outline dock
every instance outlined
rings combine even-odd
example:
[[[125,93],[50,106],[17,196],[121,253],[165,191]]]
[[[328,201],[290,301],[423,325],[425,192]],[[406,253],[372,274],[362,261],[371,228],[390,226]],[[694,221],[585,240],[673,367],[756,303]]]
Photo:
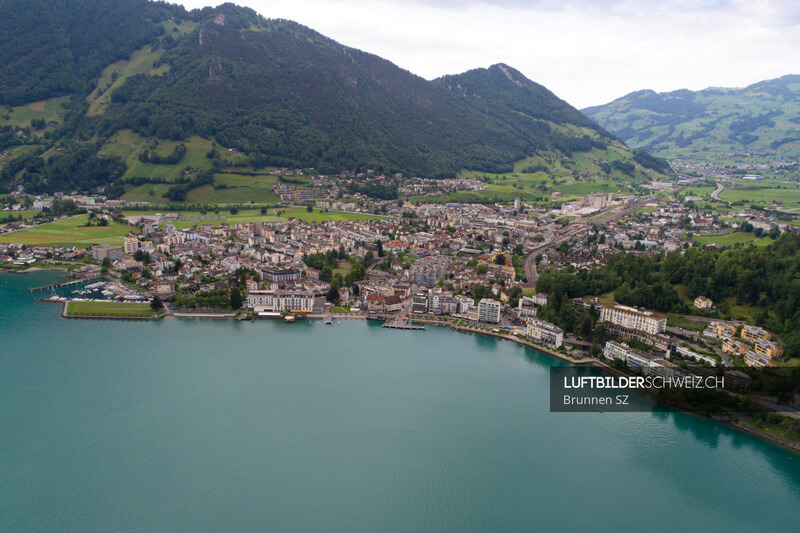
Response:
[[[28,292],[36,292],[46,290],[50,290],[63,287],[66,287],[86,282],[94,281],[103,278],[95,278],[91,279],[79,279],[61,283],[44,286],[28,289]]]

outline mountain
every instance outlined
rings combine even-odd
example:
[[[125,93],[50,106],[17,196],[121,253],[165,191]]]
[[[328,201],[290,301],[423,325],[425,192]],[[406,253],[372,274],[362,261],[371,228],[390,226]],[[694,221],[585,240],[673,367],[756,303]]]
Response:
[[[800,75],[788,75],[776,79],[759,82],[744,88],[710,88],[696,92],[685,90],[662,93],[646,90],[631,93],[608,104],[584,109],[583,113],[634,147],[641,148],[663,157],[692,157],[698,159],[723,158],[733,153],[749,153],[760,155],[795,158],[800,156]]]
[[[129,57],[132,52],[164,34],[164,28],[157,24],[166,18],[188,16],[182,7],[142,0],[5,0],[0,3],[0,87],[0,104],[13,105],[82,92],[107,64]]]
[[[148,162],[159,141],[184,142],[194,139],[236,150],[241,155],[234,164],[258,169],[265,166],[313,167],[324,173],[364,168],[429,177],[451,177],[463,169],[489,173],[513,172],[515,162],[542,153],[560,167],[561,158],[615,145],[613,160],[633,178],[648,179],[647,167],[661,173],[670,169],[642,152],[637,155],[573,107],[506,64],[427,81],[375,55],[350,48],[292,21],[265,19],[252,10],[229,4],[187,12],[179,7],[143,0],[34,0],[49,13],[38,22],[34,14],[16,15],[28,32],[6,28],[7,21],[0,19],[0,33],[16,38],[14,51],[0,50],[0,60],[14,63],[0,72],[11,77],[0,85],[0,99],[10,110],[0,121],[0,150],[24,139],[33,149],[4,165],[0,181],[21,183],[30,191],[47,192],[55,186],[85,189],[110,184],[119,178],[121,166],[107,164],[113,153],[129,159],[134,155],[117,148],[99,155],[102,145],[135,135],[138,161]],[[4,11],[11,14],[24,9],[22,0],[6,0]],[[97,143],[97,153],[74,145],[75,139]],[[17,135],[27,119],[31,126],[21,138]],[[68,153],[53,153],[55,143],[61,143]],[[131,172],[129,164],[125,178],[147,178]],[[94,32],[86,30],[89,23],[101,28]],[[224,158],[215,168],[234,163]],[[18,73],[31,69],[30,80]],[[50,55],[58,55],[60,61],[46,61]],[[90,180],[73,177],[90,173]]]

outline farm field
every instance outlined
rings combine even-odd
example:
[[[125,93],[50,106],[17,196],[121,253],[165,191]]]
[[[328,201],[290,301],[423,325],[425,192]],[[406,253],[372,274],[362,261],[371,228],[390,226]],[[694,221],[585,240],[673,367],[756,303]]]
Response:
[[[24,210],[14,211],[8,210],[10,211],[0,211],[0,219],[10,215],[17,217],[22,216],[22,219],[25,220],[32,218],[40,211],[33,209],[26,209]]]
[[[103,153],[119,157],[126,161],[128,169],[123,178],[139,177],[152,178],[160,178],[168,181],[172,181],[182,176],[187,167],[194,169],[209,170],[212,165],[212,160],[206,157],[206,153],[212,148],[212,142],[197,136],[193,136],[183,143],[187,149],[185,155],[178,163],[171,165],[144,163],[139,160],[139,155],[149,149],[161,156],[169,156],[181,141],[163,140],[159,141],[156,147],[152,149],[154,140],[143,137],[129,130],[123,130],[111,137],[103,149]],[[133,189],[145,188],[148,184]]]
[[[278,208],[277,210],[282,216],[287,219],[292,217],[301,220],[309,222],[318,222],[333,221],[340,222],[353,221],[376,220],[384,217],[372,214],[331,211],[325,212],[316,208],[310,213],[304,208]],[[271,208],[268,212],[272,213],[277,211]]]
[[[745,189],[733,189],[727,188],[721,193],[720,198],[730,202],[743,201],[757,203],[763,203],[775,201],[781,201],[783,205],[787,207],[800,202],[800,188],[790,188],[790,185],[785,188],[767,187],[749,190]]]
[[[150,303],[106,302],[70,301],[67,307],[67,314],[75,316],[108,316],[131,317],[153,317],[164,312],[151,309]]]
[[[62,122],[66,110],[62,107],[62,103],[66,103],[70,97],[58,97],[26,104],[19,106],[13,107],[11,113],[4,109],[0,110],[0,126],[28,127],[32,119],[42,119],[46,122]]]
[[[573,153],[573,162],[564,162],[553,154],[544,154],[526,158],[515,163],[514,170],[508,173],[496,174],[465,170],[458,173],[459,178],[489,179],[487,190],[481,191],[461,191],[436,197],[409,198],[413,201],[418,201],[426,203],[496,201],[506,203],[519,196],[525,201],[550,203],[552,192],[559,192],[565,196],[558,200],[570,200],[596,192],[609,193],[629,193],[630,189],[624,183],[638,183],[658,175],[650,171],[644,171],[638,166],[633,179],[617,170],[612,170],[609,176],[605,176],[598,162],[605,161],[612,162],[623,157],[617,146],[610,145],[606,150],[596,148],[587,153]],[[578,181],[572,176],[575,171],[590,176]],[[525,172],[525,170],[546,167],[546,171]],[[518,189],[514,185],[523,187]]]
[[[745,232],[735,232],[730,234],[719,236],[695,236],[694,240],[701,245],[716,244],[722,246],[727,245],[731,246],[738,243],[752,243],[758,246],[766,246],[774,241],[768,237],[757,238],[753,233]]]
[[[76,217],[62,220],[10,233],[0,236],[0,242],[32,245],[55,246],[65,246],[88,247],[93,244],[100,244],[121,245],[127,232],[134,231],[138,233],[137,229],[127,225],[110,222],[108,226],[80,227],[88,221],[88,214]]]
[[[683,196],[689,196],[710,197],[710,194],[717,188],[713,186],[707,186],[701,185],[687,188],[682,193]]]
[[[311,222],[372,220],[382,218],[378,215],[330,211],[326,213],[316,209],[311,214],[304,208],[270,208],[266,214],[261,214],[260,209],[244,209],[233,215],[227,210],[221,210],[217,213],[211,211],[204,215],[198,212],[182,212],[182,219],[174,224],[177,228],[191,227],[197,224],[210,224],[217,226],[224,222],[230,224],[253,222],[274,222],[287,220],[291,217]],[[126,215],[135,216],[145,215],[164,214],[165,210],[134,210],[125,212]]]
[[[248,176],[231,173],[215,174],[215,185],[223,185],[227,188],[218,188],[208,185],[191,190],[188,194],[186,199],[187,203],[241,204],[248,202],[263,204],[277,204],[281,200],[275,193],[272,187],[278,177],[268,175]]]

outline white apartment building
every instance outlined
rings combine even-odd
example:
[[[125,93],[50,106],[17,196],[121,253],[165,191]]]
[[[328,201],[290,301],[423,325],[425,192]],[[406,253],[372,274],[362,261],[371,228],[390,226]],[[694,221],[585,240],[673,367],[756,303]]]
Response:
[[[138,238],[134,237],[124,237],[124,254],[132,254],[136,253],[139,249],[139,244],[140,242]]]
[[[563,329],[543,320],[535,319],[529,319],[527,322],[526,332],[528,337],[532,340],[539,343],[547,345],[553,348],[557,348],[563,345]]]
[[[495,323],[500,323],[501,307],[501,303],[491,299],[483,298],[478,305],[478,320],[482,322]]]
[[[613,341],[607,341],[603,351],[604,358],[612,362],[616,358],[617,358],[623,361],[627,361],[627,355],[630,348],[627,344]]]
[[[663,315],[649,311],[642,311],[632,307],[624,306],[615,303],[613,304],[604,304],[601,313],[600,321],[606,324],[640,332],[650,335],[655,335],[664,332],[666,328],[667,318]]]
[[[248,293],[246,306],[257,312],[312,312],[314,300],[313,293],[309,291],[297,290],[256,290]]]

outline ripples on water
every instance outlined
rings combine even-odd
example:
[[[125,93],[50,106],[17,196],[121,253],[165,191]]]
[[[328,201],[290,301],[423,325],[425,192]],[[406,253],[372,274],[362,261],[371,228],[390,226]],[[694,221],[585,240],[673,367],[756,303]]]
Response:
[[[512,343],[433,327],[423,332],[388,331],[375,324],[342,321],[340,325],[174,319],[148,323],[61,319],[54,304],[39,304],[23,288],[45,284],[52,272],[0,276],[0,487],[2,530],[356,530],[483,531],[676,529],[794,531],[800,518],[800,461],[797,455],[699,417],[680,413],[549,413],[548,366],[561,363]]]

